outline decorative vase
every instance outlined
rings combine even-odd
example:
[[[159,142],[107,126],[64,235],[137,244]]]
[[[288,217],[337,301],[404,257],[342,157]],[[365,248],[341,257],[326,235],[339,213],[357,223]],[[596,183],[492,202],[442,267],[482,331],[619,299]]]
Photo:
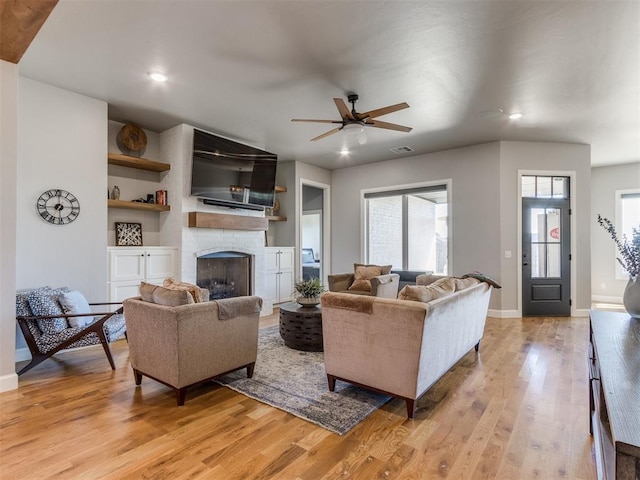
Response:
[[[113,189],[111,193],[111,199],[115,200],[119,200],[120,196],[120,190],[118,186],[116,184]]]
[[[623,304],[626,310],[632,318],[640,319],[640,276],[630,276],[623,295]]]
[[[318,305],[320,302],[320,297],[317,296],[313,297],[309,297],[297,296],[296,301],[303,307],[312,307]]]

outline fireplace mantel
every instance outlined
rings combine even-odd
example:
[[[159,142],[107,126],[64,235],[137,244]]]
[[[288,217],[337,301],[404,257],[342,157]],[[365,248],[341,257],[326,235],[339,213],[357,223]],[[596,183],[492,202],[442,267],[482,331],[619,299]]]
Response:
[[[238,230],[261,231],[267,231],[269,227],[268,219],[264,217],[247,216],[199,212],[189,212],[188,225],[191,228],[204,228],[223,229]]]

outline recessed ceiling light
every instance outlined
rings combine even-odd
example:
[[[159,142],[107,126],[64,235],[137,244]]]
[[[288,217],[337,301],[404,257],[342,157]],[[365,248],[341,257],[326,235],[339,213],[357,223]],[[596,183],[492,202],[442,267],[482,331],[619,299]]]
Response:
[[[164,82],[168,80],[167,76],[159,72],[150,72],[148,74],[151,79],[157,82]]]
[[[523,114],[521,113],[513,113],[509,115],[508,118],[512,120],[516,120],[522,118],[523,116]]]
[[[340,150],[340,154],[344,156],[349,154],[350,153],[349,149],[345,148],[344,148]]]

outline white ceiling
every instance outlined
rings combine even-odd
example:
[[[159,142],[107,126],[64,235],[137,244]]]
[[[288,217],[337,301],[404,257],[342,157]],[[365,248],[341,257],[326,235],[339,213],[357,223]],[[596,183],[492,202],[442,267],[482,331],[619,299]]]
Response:
[[[592,145],[592,166],[640,161],[640,1],[451,0],[447,1],[307,0],[270,1],[158,0],[61,0],[19,63],[19,74],[108,102],[110,119],[138,123],[149,130],[162,131],[184,122],[267,149],[279,155],[280,160],[299,160],[330,169],[497,140],[576,142]],[[340,119],[332,98],[345,96],[354,91],[361,97],[355,108],[360,112],[406,101],[411,108],[378,118],[384,121],[414,127],[410,134],[367,127],[368,143],[354,147],[347,158],[338,153],[346,136],[341,132],[312,143],[310,139],[332,128],[331,124],[291,123],[292,118]],[[518,122],[482,113],[494,109],[525,114]],[[165,72],[170,78],[165,84],[152,84],[146,73],[155,70]],[[389,149],[409,145],[415,152],[396,156]]]

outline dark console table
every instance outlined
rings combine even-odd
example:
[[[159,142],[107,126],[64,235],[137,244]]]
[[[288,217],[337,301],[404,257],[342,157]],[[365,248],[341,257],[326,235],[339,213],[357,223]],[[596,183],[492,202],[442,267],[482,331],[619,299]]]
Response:
[[[594,438],[598,478],[622,480],[640,480],[640,321],[632,318],[628,314],[591,310],[590,315],[590,338],[589,353],[591,432]]]
[[[294,301],[280,305],[279,329],[280,334],[284,341],[286,346],[294,349],[308,351],[323,351],[322,319],[320,306],[304,307]]]

